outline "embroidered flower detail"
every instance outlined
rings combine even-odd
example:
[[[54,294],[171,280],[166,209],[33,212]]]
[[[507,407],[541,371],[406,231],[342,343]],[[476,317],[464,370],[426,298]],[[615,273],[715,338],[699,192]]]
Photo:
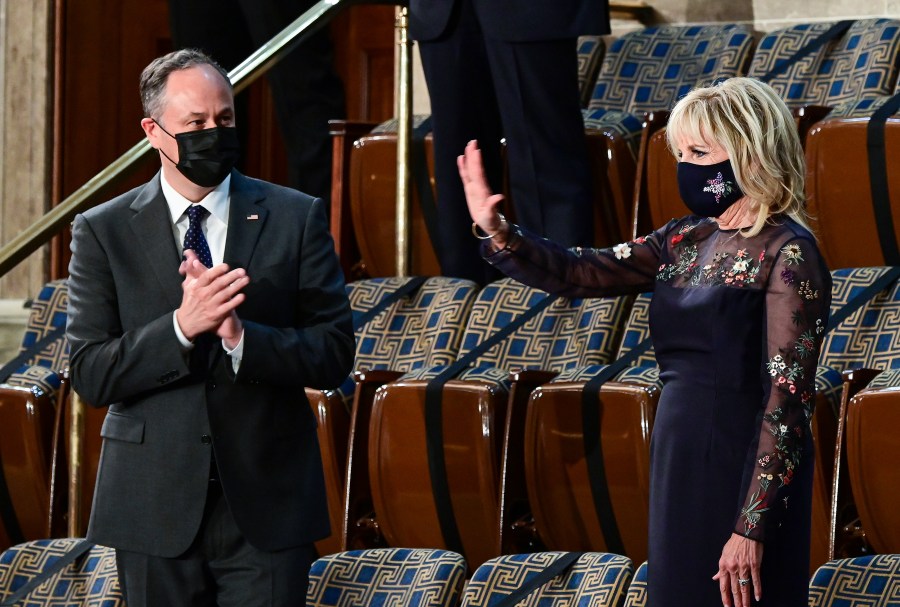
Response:
[[[786,285],[791,285],[795,282],[796,278],[796,273],[792,270],[788,269],[784,269],[781,273],[781,277],[783,281]]]
[[[781,253],[785,256],[785,264],[788,265],[794,264],[799,266],[799,262],[804,261],[802,255],[802,251],[799,245],[795,243],[786,245],[781,249]]]
[[[738,259],[743,259],[747,257],[747,250],[745,249],[739,249],[735,254],[735,258]]]
[[[825,329],[824,324],[822,319],[817,319],[816,322],[816,326],[815,330],[817,335],[820,334],[825,331]]]
[[[613,251],[617,259],[622,259],[630,257],[632,249],[627,243],[621,243],[614,246]]]
[[[683,240],[684,236],[683,234],[677,234],[671,238],[671,241],[672,245],[676,245]]]
[[[734,264],[732,270],[735,272],[744,272],[748,270],[748,262],[744,259],[738,259]]]
[[[810,279],[805,281],[801,281],[800,285],[798,289],[798,294],[803,298],[807,300],[813,300],[819,298],[819,291],[812,288],[810,284]]]
[[[815,346],[815,338],[812,332],[808,330],[800,335],[795,345],[795,349],[800,357],[801,358],[805,358],[809,355],[814,352]]]
[[[751,496],[748,504],[742,509],[741,514],[744,518],[745,533],[757,527],[761,519],[761,514],[769,510],[765,502],[766,498],[766,493],[761,493],[759,489]]]
[[[724,180],[722,173],[718,172],[715,178],[707,180],[708,185],[703,188],[702,192],[709,192],[714,194],[716,203],[719,203],[722,198],[728,195],[732,192],[733,188],[732,182]]]
[[[765,454],[757,460],[760,467],[764,469],[770,465],[772,456],[769,454]]]
[[[763,250],[762,252],[761,250],[759,257],[758,256],[758,261],[761,263],[765,258],[765,250]]]
[[[631,241],[635,244],[644,244],[646,241],[647,237],[638,237]]]

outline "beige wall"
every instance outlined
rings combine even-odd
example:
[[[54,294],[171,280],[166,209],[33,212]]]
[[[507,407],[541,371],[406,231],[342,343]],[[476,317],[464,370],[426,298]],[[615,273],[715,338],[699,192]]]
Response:
[[[52,78],[50,68],[51,0],[0,0],[0,243],[4,244],[42,215],[49,206],[50,147],[52,140],[50,125],[52,99],[50,94]],[[19,299],[34,295],[44,282],[47,255],[45,246],[0,280],[0,299]]]

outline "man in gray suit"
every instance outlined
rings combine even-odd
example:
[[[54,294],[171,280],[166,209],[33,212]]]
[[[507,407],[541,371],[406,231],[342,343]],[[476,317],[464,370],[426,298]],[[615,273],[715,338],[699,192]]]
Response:
[[[243,176],[232,168],[237,152],[232,88],[225,72],[204,54],[185,49],[154,60],[142,73],[143,128],[151,145],[159,151],[162,169],[150,182],[76,217],[73,229],[68,332],[73,386],[89,404],[110,407],[102,429],[103,447],[88,535],[93,542],[115,547],[129,607],[196,605],[303,605],[313,542],[329,532],[315,420],[304,394],[304,386],[330,388],[339,385],[351,368],[354,350],[350,311],[321,199]]]

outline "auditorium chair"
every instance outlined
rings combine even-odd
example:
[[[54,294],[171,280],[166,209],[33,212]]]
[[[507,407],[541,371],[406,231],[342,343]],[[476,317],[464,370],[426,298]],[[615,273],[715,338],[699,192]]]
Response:
[[[848,472],[854,500],[867,541],[876,553],[900,553],[900,484],[898,480],[897,464],[900,460],[900,436],[897,429],[900,425],[900,365],[895,369],[882,372],[849,401],[847,409],[845,446]]]
[[[900,554],[878,554],[831,561],[820,567],[810,581],[809,598],[809,607],[888,607],[900,604]]]
[[[44,286],[33,302],[18,355],[25,357],[0,386],[0,549],[24,541],[48,536],[51,532],[50,522],[51,510],[62,505],[56,502],[51,503],[50,481],[52,449],[57,410],[57,400],[65,395],[65,372],[68,366],[68,346],[63,334],[52,337],[53,332],[65,327],[68,292],[65,281],[55,281]],[[48,343],[38,343],[48,338]]]
[[[85,554],[40,585],[23,601],[16,604],[31,607],[61,607],[65,606],[94,607],[124,607],[125,603],[119,583],[114,549],[95,545]],[[32,541],[14,546],[0,554],[0,602],[5,601],[16,591],[58,560],[79,542],[79,538],[63,538],[57,539]]]
[[[633,205],[636,179],[642,179],[645,153],[642,140],[662,125],[668,112],[680,97],[696,86],[709,84],[720,78],[743,75],[746,71],[753,45],[753,36],[743,25],[718,24],[702,26],[659,26],[628,33],[611,44],[604,59],[584,117],[595,181],[596,199],[605,222],[614,221],[616,229],[610,236],[612,244],[644,234],[653,228],[644,217],[635,216]]]
[[[367,433],[356,428],[367,428],[372,396],[377,386],[410,370],[453,362],[459,348],[465,324],[478,288],[473,282],[455,278],[430,277],[414,292],[393,303],[364,326],[356,327],[356,350],[353,373],[337,390],[306,389],[306,394],[318,422],[318,435],[323,462],[332,534],[316,544],[319,554],[330,554],[345,549],[344,538],[347,507],[356,515],[350,518],[350,526],[371,508],[365,463]],[[356,281],[348,284],[346,288],[356,326],[362,315],[393,294],[411,279],[392,277]],[[348,498],[347,475],[354,483]],[[352,471],[348,471],[348,462],[353,462]]]
[[[527,500],[521,458],[523,407],[533,387],[569,367],[609,362],[630,298],[595,298],[555,301],[506,340],[479,356],[456,378],[444,384],[442,409],[444,453],[451,511],[459,530],[461,550],[472,568],[498,554],[522,550],[505,544],[500,530],[508,531],[522,502]],[[447,547],[439,519],[439,507],[433,494],[427,455],[424,410],[426,384],[446,368],[438,367],[411,373],[380,388],[374,398],[369,443],[369,467],[377,522],[389,545]],[[483,288],[472,308],[459,354],[460,359],[521,314],[544,300],[547,294],[505,278]]]
[[[792,110],[797,110],[798,124],[803,139],[810,125],[823,117],[830,109],[839,104],[870,96],[889,95],[896,85],[900,62],[900,21],[893,19],[876,18],[856,20],[843,35],[806,56],[767,81]],[[760,41],[753,56],[748,75],[759,79],[781,62],[825,32],[834,24],[828,22],[795,25],[766,34]]]
[[[546,605],[582,605],[594,607],[618,607],[622,603],[633,572],[633,566],[630,560],[623,556],[603,553],[584,553],[570,568],[534,591],[517,603],[517,607],[536,607]],[[463,593],[462,607],[489,607],[496,604],[553,563],[565,553],[555,552],[536,552],[538,553],[506,555],[490,559],[477,568]]]
[[[853,499],[853,486],[848,478],[846,456],[846,419],[849,401],[881,371],[900,369],[900,283],[895,282],[890,289],[885,290],[847,318],[824,338],[819,361],[820,367],[830,367],[832,382],[837,372],[842,375],[839,410],[834,421],[836,428],[834,461],[829,468],[833,485],[826,497],[830,500],[829,521],[828,559],[855,556],[867,551],[864,537],[865,529],[860,527]],[[883,267],[868,267],[832,270],[832,314],[888,270]],[[816,512],[822,496],[814,491],[813,508],[814,518],[813,539],[822,531],[815,526]],[[816,409],[816,422],[829,410],[820,405]],[[817,381],[817,390],[823,391],[821,384]]]
[[[900,238],[898,218],[900,214],[900,117],[889,118],[884,126],[884,147],[890,211],[893,217],[893,229],[881,233],[870,181],[869,152],[867,145],[867,132],[871,115],[888,97],[869,98],[838,106],[832,116],[814,125],[810,131],[806,141],[807,189],[810,212],[814,218],[822,252],[831,267],[857,267],[899,264],[896,241]]]
[[[648,607],[647,586],[647,573],[648,565],[645,560],[637,569],[629,585],[625,600],[623,607]]]
[[[590,550],[612,552],[596,510],[586,464],[581,412],[583,388],[588,380],[600,372],[604,365],[593,364],[570,369],[533,391],[529,399],[525,419],[525,440],[524,447],[527,490],[532,511],[534,532],[549,549],[580,551]],[[650,435],[661,386],[653,352],[651,348],[602,388],[597,405],[600,417],[600,437],[607,484],[615,524],[621,537],[625,555],[637,562],[646,561],[649,493],[649,455]],[[621,358],[649,336],[648,318],[651,296],[644,293],[636,298],[625,326],[616,358]]]
[[[360,606],[379,607],[408,606],[427,607],[456,607],[465,580],[466,564],[461,555],[452,552],[430,549],[378,548],[327,555],[315,561],[310,570],[306,606],[311,607],[356,607]]]
[[[396,275],[396,219],[397,121],[392,119],[377,125],[342,121],[330,121],[333,144],[333,179],[331,213],[331,232],[347,278],[364,276],[376,277]],[[422,212],[417,189],[411,186],[409,215],[410,273],[418,275],[439,275],[440,270]],[[583,99],[589,95],[606,48],[600,36],[584,36],[578,38],[578,76]],[[425,157],[434,198],[432,136],[430,132],[424,138]],[[419,127],[428,116],[416,115],[413,121],[414,128]]]

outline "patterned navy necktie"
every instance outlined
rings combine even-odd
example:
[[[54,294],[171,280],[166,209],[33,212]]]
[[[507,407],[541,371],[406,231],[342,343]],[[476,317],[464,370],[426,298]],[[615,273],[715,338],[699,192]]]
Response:
[[[206,238],[203,233],[202,226],[202,221],[210,212],[199,204],[192,204],[186,211],[189,218],[189,226],[184,238],[183,249],[190,249],[194,251],[201,262],[208,268],[212,267],[212,261],[210,249]]]

